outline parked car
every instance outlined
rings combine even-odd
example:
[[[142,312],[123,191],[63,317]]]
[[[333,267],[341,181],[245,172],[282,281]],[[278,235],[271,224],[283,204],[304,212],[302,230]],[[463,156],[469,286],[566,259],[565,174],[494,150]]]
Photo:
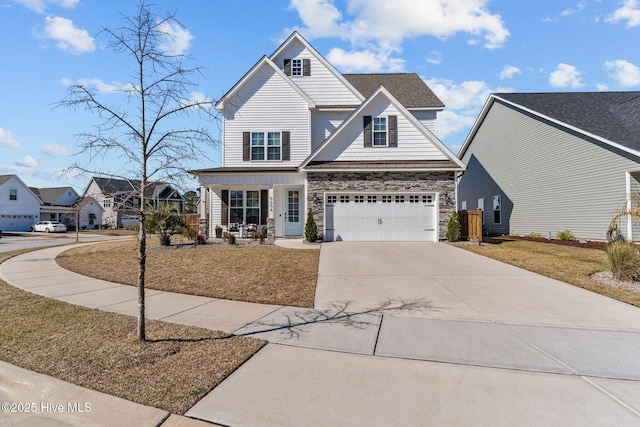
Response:
[[[55,221],[41,221],[29,227],[29,231],[34,232],[34,231],[50,233],[49,232],[67,232],[67,227],[63,224],[59,222]]]

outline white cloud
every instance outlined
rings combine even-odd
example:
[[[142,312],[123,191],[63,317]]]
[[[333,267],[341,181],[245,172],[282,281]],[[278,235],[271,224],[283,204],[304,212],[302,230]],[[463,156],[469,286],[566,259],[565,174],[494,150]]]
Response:
[[[28,155],[22,158],[15,161],[15,165],[30,168],[34,168],[38,166],[36,160],[32,157]]]
[[[18,149],[22,148],[21,144],[16,140],[13,137],[10,131],[5,130],[1,128],[0,129],[0,146],[9,148],[14,149]]]
[[[609,86],[607,84],[599,83],[596,86],[598,91],[607,91],[609,90]]]
[[[434,50],[430,54],[430,56],[426,58],[426,61],[434,65],[438,65],[442,63],[442,53]]]
[[[347,52],[339,48],[333,48],[327,55],[327,59],[335,66],[345,72],[395,72],[402,71],[405,60],[398,58],[391,58],[386,52],[375,52],[372,50],[353,51]]]
[[[611,70],[609,76],[615,80],[619,84],[625,87],[631,87],[640,85],[640,68],[634,64],[624,60],[616,60],[612,61],[606,61],[604,65],[605,69]]]
[[[56,144],[52,143],[44,143],[40,150],[46,155],[58,157],[62,156],[66,156],[70,153],[66,147]]]
[[[44,38],[51,39],[55,41],[58,48],[62,50],[77,54],[95,51],[94,38],[90,36],[86,30],[74,27],[73,20],[55,16],[53,17],[49,16],[45,18],[45,30],[40,36]]]
[[[173,55],[183,55],[187,52],[194,37],[187,29],[174,22],[165,22],[160,26],[160,30],[164,33],[163,42],[161,48],[166,52]]]
[[[459,110],[480,107],[484,104],[488,97],[492,92],[492,90],[485,81],[466,81],[456,85],[452,80],[440,79],[429,79],[425,81],[429,87],[445,104],[448,109]]]
[[[470,129],[489,96],[492,92],[509,92],[513,89],[504,87],[492,88],[484,81],[467,81],[457,84],[450,80],[444,79],[429,79],[425,81],[432,90],[446,105],[446,109],[438,114],[438,136],[442,139],[449,135],[462,131]]]
[[[84,78],[74,81],[68,78],[62,78],[61,83],[66,86],[78,85],[97,89],[99,93],[106,94],[121,92],[127,92],[131,90],[131,84],[124,84],[115,82],[111,83],[106,83],[101,80],[97,78]]]
[[[499,76],[501,80],[510,79],[516,74],[521,74],[521,70],[517,67],[510,65],[505,65],[503,69],[500,73]]]
[[[46,8],[50,5],[57,6],[67,9],[71,9],[79,4],[80,0],[14,0],[18,3],[36,12],[40,13],[44,13]]]
[[[554,87],[565,88],[563,87],[579,88],[585,85],[581,82],[581,73],[575,66],[567,64],[560,63],[555,71],[551,73],[549,79],[549,83]]]
[[[473,43],[477,42],[476,38],[480,37],[484,38],[484,47],[490,49],[502,47],[509,35],[500,15],[491,13],[487,9],[488,0],[393,0],[346,0],[344,13],[335,4],[337,0],[290,0],[290,8],[296,10],[305,25],[300,29],[308,39],[323,37],[337,37],[351,41],[351,51],[335,50],[332,55],[342,61],[343,66],[353,70],[368,71],[392,71],[397,69],[403,61],[394,56],[401,52],[404,39],[426,36],[432,36],[444,39],[459,33],[464,33],[470,36]],[[374,59],[384,59],[392,62],[391,66],[383,67]],[[372,68],[363,68],[367,63]]]
[[[577,13],[581,12],[586,7],[586,3],[584,2],[579,2],[575,9],[571,9],[571,8],[566,9],[561,12],[560,16],[568,16]]]
[[[623,6],[613,12],[606,20],[606,22],[615,23],[622,21],[626,21],[626,27],[629,28],[635,27],[640,25],[640,5],[638,0],[625,0]]]

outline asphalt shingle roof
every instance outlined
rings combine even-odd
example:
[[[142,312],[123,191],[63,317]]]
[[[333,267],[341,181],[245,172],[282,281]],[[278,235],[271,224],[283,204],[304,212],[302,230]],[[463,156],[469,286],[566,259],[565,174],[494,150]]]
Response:
[[[61,187],[41,188],[29,187],[33,193],[37,195],[45,205],[51,205],[63,195],[68,191],[69,191],[70,187]]]
[[[444,108],[442,101],[438,98],[418,75],[414,73],[392,73],[388,74],[342,74],[365,98],[372,94],[379,86],[384,86],[401,104],[407,108],[429,107],[432,108]]]
[[[626,92],[571,92],[549,93],[498,93],[494,96],[514,103],[548,117],[565,123],[574,127],[634,150],[640,151],[640,91],[630,91]]]

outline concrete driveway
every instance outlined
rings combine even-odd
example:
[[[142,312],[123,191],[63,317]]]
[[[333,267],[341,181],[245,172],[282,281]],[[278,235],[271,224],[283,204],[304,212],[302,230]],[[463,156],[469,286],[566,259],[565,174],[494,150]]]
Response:
[[[315,310],[284,307],[235,332],[266,339],[271,343],[192,408],[186,415],[226,425],[339,425],[362,426],[378,425],[499,426],[579,426],[640,425],[640,309],[623,303],[441,243],[361,243],[341,242],[322,245]]]
[[[315,305],[319,309],[348,305],[348,311],[374,311],[391,301],[395,307],[407,302],[405,309],[382,310],[385,314],[440,319],[454,319],[571,327],[624,329],[640,331],[640,309],[631,306],[556,280],[552,279],[442,243],[371,243],[342,242],[323,244],[320,262]]]

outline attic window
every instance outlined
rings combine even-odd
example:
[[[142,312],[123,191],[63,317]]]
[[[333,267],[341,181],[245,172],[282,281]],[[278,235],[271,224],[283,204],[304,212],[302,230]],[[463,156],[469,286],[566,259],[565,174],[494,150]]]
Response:
[[[284,68],[283,70],[286,76],[311,76],[311,61],[308,57],[303,59],[284,59]]]
[[[378,117],[366,116],[363,117],[364,131],[364,147],[398,147],[397,124],[397,116],[393,115],[387,116],[376,116]]]
[[[302,76],[302,60],[300,59],[293,59],[292,61],[291,74],[293,76]]]
[[[373,146],[387,146],[387,121],[386,117],[373,117]]]
[[[10,189],[9,200],[15,201],[16,199],[17,201],[17,189]]]

